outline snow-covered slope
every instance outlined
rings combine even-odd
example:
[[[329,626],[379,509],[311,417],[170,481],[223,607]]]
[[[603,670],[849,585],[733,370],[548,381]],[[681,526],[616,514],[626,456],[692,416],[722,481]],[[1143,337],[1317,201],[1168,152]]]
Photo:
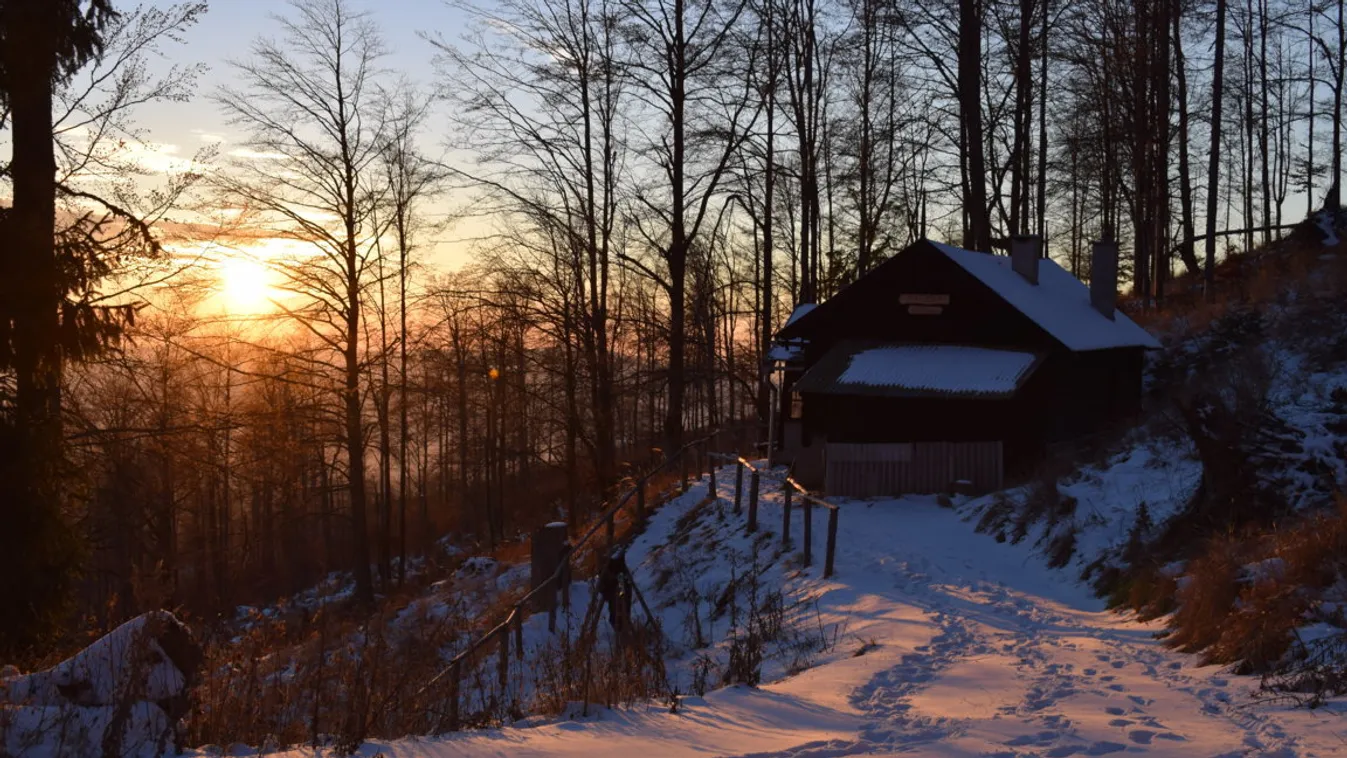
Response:
[[[942,756],[1057,756],[1110,754],[1327,756],[1341,753],[1347,725],[1332,708],[1309,712],[1249,702],[1254,680],[1230,676],[1163,647],[1154,637],[1160,627],[1110,612],[1067,572],[1049,570],[1028,544],[999,543],[930,498],[842,502],[836,577],[823,581],[820,567],[799,569],[792,551],[784,553],[763,571],[763,586],[778,585],[786,597],[809,608],[837,642],[816,655],[817,666],[753,689],[737,686],[682,698],[675,710],[665,703],[559,718],[531,719],[505,728],[365,745],[362,756],[573,756],[690,755],[824,756],[908,754]],[[745,548],[742,520],[705,506],[692,514],[706,492],[702,484],[661,511],[631,550],[630,562],[647,592],[664,597],[649,583],[678,546],[695,582],[719,582],[715,570],[697,568],[695,542],[720,531],[713,550],[723,555]],[[773,492],[764,495],[760,520],[767,529],[781,522],[778,497]],[[820,554],[826,514],[817,513],[814,532]],[[675,649],[673,669],[695,652]],[[668,627],[679,610],[672,605],[661,612]],[[801,534],[798,509],[791,532]]]

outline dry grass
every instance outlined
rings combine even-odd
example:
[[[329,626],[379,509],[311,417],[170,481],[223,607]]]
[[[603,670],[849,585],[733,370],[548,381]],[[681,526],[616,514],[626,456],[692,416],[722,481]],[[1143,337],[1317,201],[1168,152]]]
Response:
[[[431,733],[448,729],[452,689],[440,651],[460,650],[510,614],[527,588],[515,587],[490,596],[486,604],[470,612],[461,604],[432,611],[423,591],[436,572],[429,572],[416,583],[392,592],[373,615],[363,615],[353,608],[328,607],[310,619],[299,613],[256,619],[242,634],[208,640],[203,680],[194,693],[195,707],[188,721],[187,743],[193,745],[244,743],[262,748],[297,744],[324,745],[347,753],[369,738]],[[557,713],[576,700],[615,705],[653,697],[666,691],[659,634],[637,625],[622,647],[604,649],[589,623],[587,632],[566,613],[555,637],[520,660],[518,650],[510,650],[510,677],[504,690],[499,685],[497,645],[490,642],[464,666],[458,692],[458,719],[462,727],[488,726],[530,712]],[[592,575],[609,542],[602,527],[573,559],[577,579]],[[647,485],[646,510],[651,513],[678,490],[679,471],[652,476]],[[498,545],[490,555],[501,567],[527,563],[531,542],[526,538]],[[623,544],[640,530],[633,497],[614,519],[616,541]]]
[[[1170,644],[1187,652],[1203,652],[1208,663],[1237,663],[1240,673],[1266,672],[1278,668],[1295,638],[1295,629],[1307,622],[1307,614],[1316,606],[1323,592],[1347,577],[1347,500],[1342,500],[1336,512],[1313,514],[1288,527],[1268,532],[1253,533],[1243,538],[1229,536],[1213,539],[1204,552],[1190,563],[1185,581],[1176,593],[1177,609],[1171,620]]]

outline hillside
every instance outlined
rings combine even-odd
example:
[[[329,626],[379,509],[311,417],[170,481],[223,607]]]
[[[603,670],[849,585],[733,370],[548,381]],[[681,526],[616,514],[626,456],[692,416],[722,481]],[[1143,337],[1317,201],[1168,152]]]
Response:
[[[1289,240],[1224,264],[1217,302],[1183,304],[1155,318],[1152,328],[1164,334],[1165,349],[1150,359],[1146,413],[1134,426],[1060,452],[1029,483],[967,503],[964,511],[995,539],[1034,545],[1050,566],[1067,567],[1113,603],[1166,621],[1167,642],[1213,663],[1234,664],[1237,671],[1267,675],[1268,690],[1314,705],[1344,691],[1346,624],[1338,606],[1345,592],[1343,491],[1347,478],[1347,314],[1340,303],[1347,290],[1347,263],[1331,248],[1297,234]]]
[[[737,686],[679,697],[676,707],[664,701],[610,709],[591,706],[588,717],[575,702],[560,716],[530,717],[498,729],[367,744],[361,756],[715,755],[828,756],[905,752],[928,755],[1097,755],[1126,752],[1153,755],[1331,755],[1341,746],[1342,723],[1333,709],[1313,712],[1270,704],[1248,704],[1259,682],[1200,665],[1196,657],[1173,652],[1155,637],[1164,625],[1114,613],[1068,574],[1047,568],[1028,544],[1013,545],[976,532],[957,512],[923,496],[898,499],[842,502],[837,573],[831,581],[796,566],[789,551],[763,570],[761,585],[810,610],[790,626],[825,629],[832,644],[813,653],[813,667],[793,674],[781,647],[760,688]],[[674,561],[703,596],[715,594],[750,544],[727,502],[706,506],[704,485],[665,506],[630,552],[639,580],[652,581]],[[667,606],[661,614],[673,644],[670,675],[682,691],[695,678],[685,621],[694,605]],[[779,523],[781,513],[775,494],[763,497],[762,524]],[[709,656],[724,662],[727,644],[708,645]],[[678,594],[672,579],[660,596],[666,602]],[[723,641],[725,620],[707,623]],[[765,564],[774,551],[759,551]]]
[[[410,582],[367,618],[350,607],[353,581],[340,573],[280,604],[241,608],[219,638],[207,640],[205,670],[185,722],[189,755],[272,753],[355,752],[361,755],[681,755],[827,756],[905,752],[936,755],[1060,756],[1122,753],[1308,756],[1337,754],[1347,735],[1341,720],[1347,683],[1347,421],[1347,262],[1320,247],[1295,242],[1224,264],[1215,303],[1178,303],[1149,319],[1165,345],[1148,363],[1145,411],[1129,424],[1057,450],[1029,480],[987,496],[832,500],[840,509],[835,576],[821,576],[827,512],[813,512],[814,565],[803,565],[803,513],[797,501],[784,542],[779,471],[765,474],[756,533],[732,501],[733,467],[718,470],[716,496],[705,475],[658,505],[621,553],[637,590],[630,627],[619,628],[606,609],[594,542],[580,551],[568,601],[550,632],[547,613],[531,613],[512,631],[505,658],[493,637],[450,688],[444,674],[528,589],[527,545],[511,541],[492,554],[467,557],[446,543],[410,566]],[[117,703],[103,697],[98,709],[13,701],[1,748],[8,754],[35,758],[105,741]],[[168,724],[142,718],[117,738],[150,756]],[[448,702],[464,732],[449,731]]]

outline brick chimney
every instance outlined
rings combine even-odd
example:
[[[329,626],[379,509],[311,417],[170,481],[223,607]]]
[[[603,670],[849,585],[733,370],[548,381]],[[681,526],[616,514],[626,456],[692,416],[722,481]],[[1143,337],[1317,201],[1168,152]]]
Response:
[[[1098,241],[1093,244],[1090,284],[1090,297],[1092,306],[1111,321],[1115,318],[1118,275],[1118,244],[1114,241]]]
[[[1038,285],[1039,264],[1042,248],[1042,239],[1036,235],[1016,235],[1010,239],[1010,253],[1012,269],[1030,283]]]

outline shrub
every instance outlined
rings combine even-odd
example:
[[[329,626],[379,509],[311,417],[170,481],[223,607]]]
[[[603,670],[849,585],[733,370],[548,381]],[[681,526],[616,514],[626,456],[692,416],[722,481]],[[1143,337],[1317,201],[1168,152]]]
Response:
[[[1168,640],[1171,645],[1186,652],[1200,652],[1212,646],[1220,639],[1224,622],[1231,611],[1239,593],[1238,581],[1242,560],[1239,540],[1226,536],[1211,539],[1205,551],[1189,563],[1187,573],[1178,584],[1176,596],[1177,608],[1170,622],[1171,633]]]

